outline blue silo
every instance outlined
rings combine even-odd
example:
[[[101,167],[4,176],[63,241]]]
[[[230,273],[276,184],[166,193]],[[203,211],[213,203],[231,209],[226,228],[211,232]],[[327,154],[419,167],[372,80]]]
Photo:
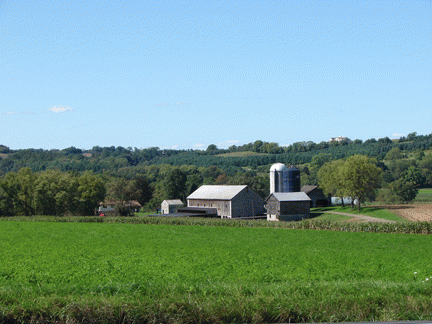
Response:
[[[297,167],[293,166],[289,166],[285,172],[287,173],[287,178],[286,187],[284,191],[287,192],[300,192],[300,171]]]

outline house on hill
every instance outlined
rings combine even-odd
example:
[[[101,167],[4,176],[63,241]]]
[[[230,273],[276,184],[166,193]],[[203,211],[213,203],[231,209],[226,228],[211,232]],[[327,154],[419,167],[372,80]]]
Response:
[[[320,207],[327,207],[331,205],[331,199],[324,194],[322,189],[317,186],[313,185],[306,185],[302,187],[300,191],[306,193],[311,200],[310,206],[311,208]]]
[[[164,200],[161,205],[161,213],[164,214],[171,214],[176,213],[178,209],[184,206],[183,202],[181,200],[177,199],[175,200]]]
[[[264,202],[261,197],[246,185],[203,185],[187,197],[187,205],[189,209],[194,207],[201,208],[216,208],[218,216],[222,218],[253,217],[264,214]]]
[[[310,214],[310,208],[311,200],[306,193],[302,192],[274,192],[266,199],[267,215],[267,221],[281,221],[300,220],[305,218],[309,218]]]

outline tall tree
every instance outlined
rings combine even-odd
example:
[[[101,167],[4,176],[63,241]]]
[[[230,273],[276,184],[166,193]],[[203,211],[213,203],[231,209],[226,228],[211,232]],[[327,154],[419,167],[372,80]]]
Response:
[[[93,215],[95,209],[101,201],[103,201],[105,197],[106,191],[104,184],[100,177],[95,175],[91,172],[84,172],[78,179],[78,186],[77,190],[78,192],[79,200],[77,208],[77,213],[83,215]]]
[[[135,179],[135,184],[137,192],[137,194],[136,198],[141,205],[143,206],[150,201],[153,196],[153,189],[150,185],[148,180],[142,177],[139,177]]]
[[[17,173],[11,172],[7,173],[5,177],[2,182],[2,188],[6,197],[8,197],[8,205],[13,205],[13,215],[22,215],[26,216],[33,215],[34,211],[33,204],[34,189],[35,175],[29,168],[21,168]]]
[[[335,196],[341,198],[342,206],[344,206],[344,198],[343,200],[345,194],[343,186],[342,187],[341,169],[344,164],[344,160],[336,160],[334,161],[328,162],[323,165],[318,172],[317,177],[318,175],[318,182],[320,187],[326,195]]]
[[[341,186],[346,194],[354,199],[354,198],[358,198],[358,208],[360,212],[361,203],[369,196],[375,192],[380,186],[381,180],[381,169],[376,166],[376,160],[363,155],[355,155],[346,159],[346,160],[340,170],[341,182]]]
[[[185,173],[178,168],[174,168],[168,172],[166,177],[164,181],[164,187],[165,195],[167,199],[180,199],[185,200],[186,185],[187,177]]]

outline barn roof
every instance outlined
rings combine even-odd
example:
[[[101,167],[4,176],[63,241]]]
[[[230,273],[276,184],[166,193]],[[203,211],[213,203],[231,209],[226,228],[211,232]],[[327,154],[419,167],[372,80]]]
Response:
[[[165,202],[169,205],[183,205],[183,202],[181,200],[177,199],[175,200],[166,200],[162,201]]]
[[[247,185],[203,185],[186,198],[189,199],[203,199],[224,200],[231,200],[239,193],[247,187]]]
[[[285,193],[280,192],[276,192],[271,194],[279,201],[311,201],[311,200],[307,195],[306,193],[302,192],[283,192]],[[270,194],[270,196],[269,199],[271,196]]]
[[[301,188],[301,192],[309,193],[310,192],[319,187],[315,185],[306,185]]]

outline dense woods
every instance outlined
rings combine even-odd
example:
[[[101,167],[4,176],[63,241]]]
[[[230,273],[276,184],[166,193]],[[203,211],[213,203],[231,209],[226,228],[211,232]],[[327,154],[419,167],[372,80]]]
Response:
[[[26,149],[17,151],[0,144],[0,215],[63,215],[67,214],[91,215],[99,202],[105,199],[118,201],[137,200],[143,205],[145,210],[153,211],[158,208],[163,199],[176,198],[184,199],[202,184],[247,184],[263,197],[267,197],[269,190],[269,168],[272,163],[281,162],[287,165],[296,165],[301,169],[302,184],[321,184],[329,195],[345,195],[336,184],[342,180],[333,177],[332,172],[343,166],[345,160],[355,155],[368,156],[381,171],[379,184],[380,190],[363,196],[362,200],[377,199],[386,203],[406,202],[413,199],[419,188],[432,186],[432,135],[419,135],[412,133],[395,141],[388,138],[334,142],[300,142],[284,147],[277,144],[259,141],[222,150],[212,143],[205,151],[193,150],[167,150],[154,147],[142,149],[127,147],[94,147],[88,150],[71,147],[60,150]],[[328,184],[328,179],[333,179],[332,185]]]

